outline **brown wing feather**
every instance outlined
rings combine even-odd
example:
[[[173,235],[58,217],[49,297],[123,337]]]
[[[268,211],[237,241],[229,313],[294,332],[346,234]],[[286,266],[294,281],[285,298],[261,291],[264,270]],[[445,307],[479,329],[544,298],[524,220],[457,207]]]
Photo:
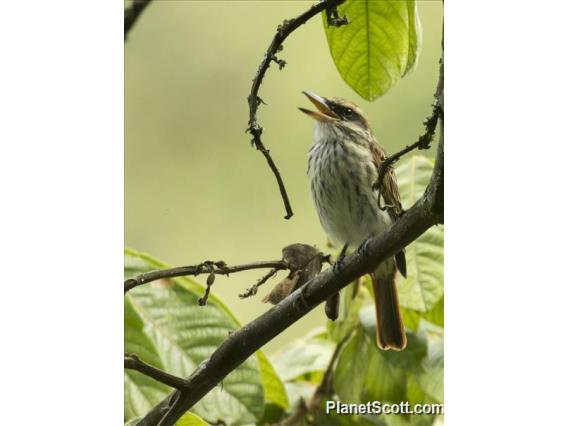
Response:
[[[385,202],[389,214],[393,220],[397,220],[402,215],[403,211],[400,199],[400,195],[394,170],[395,169],[389,168],[384,177],[382,184],[381,195]],[[378,168],[380,165],[387,157],[385,150],[377,143],[374,141],[370,143],[374,166]]]
[[[381,195],[387,206],[387,211],[392,219],[394,221],[398,220],[404,211],[400,199],[400,195],[394,170],[395,169],[389,168],[384,176],[382,184]],[[374,164],[377,169],[380,165],[387,157],[386,151],[374,140],[370,144]],[[406,277],[406,260],[404,250],[400,250],[395,257],[397,268],[404,277]]]

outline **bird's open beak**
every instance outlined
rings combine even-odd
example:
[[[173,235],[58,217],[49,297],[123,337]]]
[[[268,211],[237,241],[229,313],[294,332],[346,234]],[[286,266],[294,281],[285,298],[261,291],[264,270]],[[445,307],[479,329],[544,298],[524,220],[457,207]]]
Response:
[[[332,111],[328,106],[328,101],[324,98],[310,92],[304,91],[302,93],[315,105],[318,111],[314,111],[299,107],[299,110],[319,121],[325,122],[326,121],[334,121],[340,117]]]

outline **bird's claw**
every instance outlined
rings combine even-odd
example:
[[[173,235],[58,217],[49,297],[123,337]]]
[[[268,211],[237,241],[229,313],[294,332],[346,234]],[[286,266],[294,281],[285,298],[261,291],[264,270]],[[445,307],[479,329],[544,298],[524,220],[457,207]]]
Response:
[[[344,265],[344,259],[337,259],[334,263],[332,267],[333,272],[336,273],[337,273],[343,269]]]
[[[357,252],[358,256],[359,254],[360,256],[365,249],[368,243],[373,236],[373,234],[370,234],[358,247],[356,252]]]
[[[339,272],[344,266],[344,261],[346,254],[346,252],[349,246],[349,243],[346,243],[343,247],[337,259],[334,263],[332,268],[334,272],[335,273]]]

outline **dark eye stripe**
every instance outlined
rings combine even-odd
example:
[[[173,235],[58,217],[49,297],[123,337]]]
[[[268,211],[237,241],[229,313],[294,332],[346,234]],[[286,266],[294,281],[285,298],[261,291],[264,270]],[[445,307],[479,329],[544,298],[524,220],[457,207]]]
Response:
[[[360,118],[359,114],[355,112],[352,108],[341,106],[342,105],[333,104],[331,107],[332,110],[339,115],[344,118],[350,120],[360,120]]]

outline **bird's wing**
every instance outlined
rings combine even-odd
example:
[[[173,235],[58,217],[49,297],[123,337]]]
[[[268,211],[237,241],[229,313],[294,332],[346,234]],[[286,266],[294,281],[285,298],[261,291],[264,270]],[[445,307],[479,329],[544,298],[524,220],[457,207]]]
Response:
[[[381,195],[385,202],[387,211],[392,220],[395,221],[399,219],[404,211],[401,203],[399,190],[394,169],[389,167],[383,179],[381,191]],[[370,144],[374,166],[378,169],[380,165],[387,157],[386,153],[379,144],[374,141]],[[405,251],[402,250],[395,255],[395,258],[397,268],[404,277],[406,277],[406,264]]]
[[[386,173],[383,179],[381,191],[381,195],[384,200],[387,210],[394,222],[396,220],[402,215],[403,211],[402,205],[400,199],[400,195],[396,179],[396,176],[393,168],[389,168]],[[380,165],[387,157],[387,155],[383,148],[373,140],[370,144],[374,166],[378,169]]]

